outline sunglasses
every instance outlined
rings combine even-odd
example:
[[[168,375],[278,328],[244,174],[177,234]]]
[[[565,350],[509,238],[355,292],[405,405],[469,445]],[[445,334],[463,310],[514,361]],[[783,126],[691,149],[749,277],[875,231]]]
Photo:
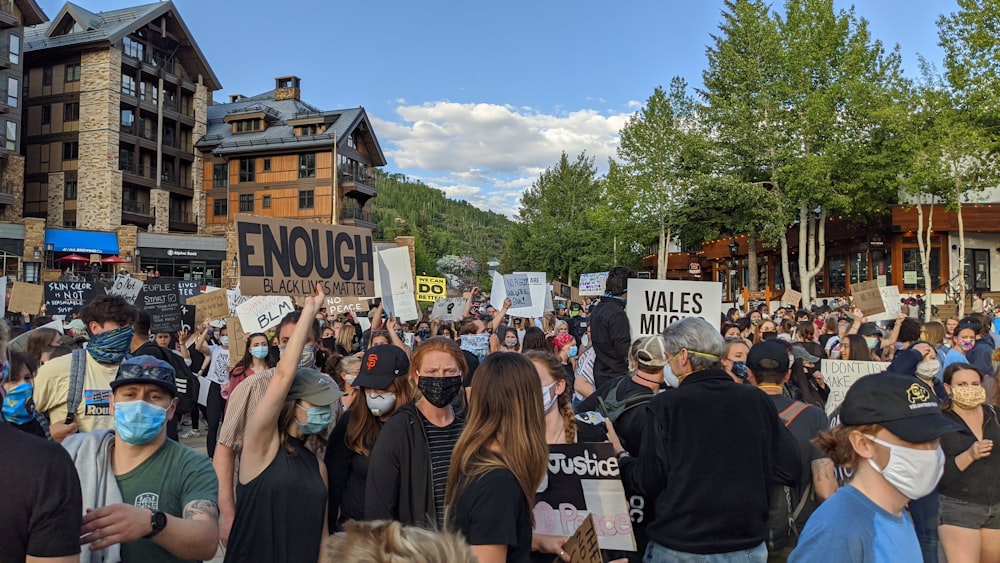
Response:
[[[124,364],[119,367],[119,378],[124,379],[137,379],[154,380],[174,384],[174,371],[168,368],[157,366],[146,366],[135,364]]]

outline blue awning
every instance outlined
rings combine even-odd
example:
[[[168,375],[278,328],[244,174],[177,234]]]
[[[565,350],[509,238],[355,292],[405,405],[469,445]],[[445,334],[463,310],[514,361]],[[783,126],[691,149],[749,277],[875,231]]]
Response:
[[[118,239],[116,233],[58,229],[45,229],[45,245],[52,244],[54,252],[70,252],[88,254],[93,253],[115,255],[119,253]]]

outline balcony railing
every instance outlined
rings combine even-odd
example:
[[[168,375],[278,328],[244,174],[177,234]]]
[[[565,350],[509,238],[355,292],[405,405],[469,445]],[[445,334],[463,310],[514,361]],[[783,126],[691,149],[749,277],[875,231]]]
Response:
[[[20,21],[16,14],[17,13],[14,4],[14,0],[0,0],[0,28],[18,27],[20,25]]]
[[[350,207],[344,207],[341,212],[341,219],[346,220],[352,220],[361,221],[369,223],[375,223],[371,212],[360,208]]]
[[[25,214],[48,214],[48,201],[26,201],[24,204],[24,210]]]
[[[169,214],[169,219],[171,222],[190,223],[195,223],[194,215],[192,213],[180,211],[175,211],[171,210]]]
[[[122,203],[122,209],[123,213],[127,213],[145,216],[152,216],[152,214],[148,207],[148,205],[138,201],[124,199]]]
[[[128,161],[120,161],[119,168],[123,172],[145,178],[155,179],[152,167],[146,167],[141,163],[135,163]]]

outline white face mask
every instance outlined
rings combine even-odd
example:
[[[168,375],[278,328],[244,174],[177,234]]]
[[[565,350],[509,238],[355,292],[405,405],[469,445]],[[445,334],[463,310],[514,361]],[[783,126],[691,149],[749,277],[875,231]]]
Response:
[[[929,360],[923,361],[918,364],[915,371],[917,376],[925,380],[931,380],[936,377],[940,370],[940,361],[936,359],[931,359]]]
[[[219,339],[220,345],[224,347],[228,347],[229,341],[228,336],[224,335],[223,335],[219,337]]]
[[[371,412],[376,416],[380,416],[388,414],[393,411],[396,401],[396,394],[391,392],[369,391],[366,394],[366,403]]]
[[[543,412],[548,413],[557,403],[557,395],[553,392],[554,388],[558,382],[555,382],[547,386],[542,386],[543,404]]]
[[[944,471],[945,457],[943,450],[939,447],[932,450],[916,449],[889,443],[869,435],[864,436],[874,442],[890,449],[890,456],[889,461],[885,468],[879,469],[873,459],[869,458],[868,463],[901,493],[911,500],[919,499],[933,492]]]

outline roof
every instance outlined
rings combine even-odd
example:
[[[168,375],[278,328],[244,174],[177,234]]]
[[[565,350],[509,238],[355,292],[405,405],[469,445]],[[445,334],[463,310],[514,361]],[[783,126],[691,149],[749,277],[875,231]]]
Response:
[[[15,4],[21,13],[22,17],[22,24],[27,26],[40,24],[49,20],[47,16],[35,0],[15,0]]]
[[[177,59],[185,66],[197,68],[209,90],[221,90],[221,84],[171,0],[150,4],[98,13],[91,12],[71,2],[67,2],[55,17],[49,22],[26,27],[24,33],[25,52],[34,52],[69,46],[77,47],[97,43],[117,43],[130,34],[159,18],[168,14],[180,29],[181,43],[185,48],[178,51]],[[56,34],[64,22],[74,21],[74,27],[68,33]]]
[[[235,102],[209,105],[207,109],[208,120],[206,134],[195,144],[199,148],[223,156],[257,153],[264,151],[278,151],[330,147],[338,145],[363,124],[367,130],[368,153],[374,166],[383,166],[387,163],[363,107],[325,111],[320,110],[300,100],[291,99],[274,101],[274,90]],[[226,117],[252,114],[262,112],[269,116],[268,125],[264,130],[234,134],[231,125],[225,121]],[[311,118],[328,126],[322,134],[308,136],[296,136],[289,121]]]

